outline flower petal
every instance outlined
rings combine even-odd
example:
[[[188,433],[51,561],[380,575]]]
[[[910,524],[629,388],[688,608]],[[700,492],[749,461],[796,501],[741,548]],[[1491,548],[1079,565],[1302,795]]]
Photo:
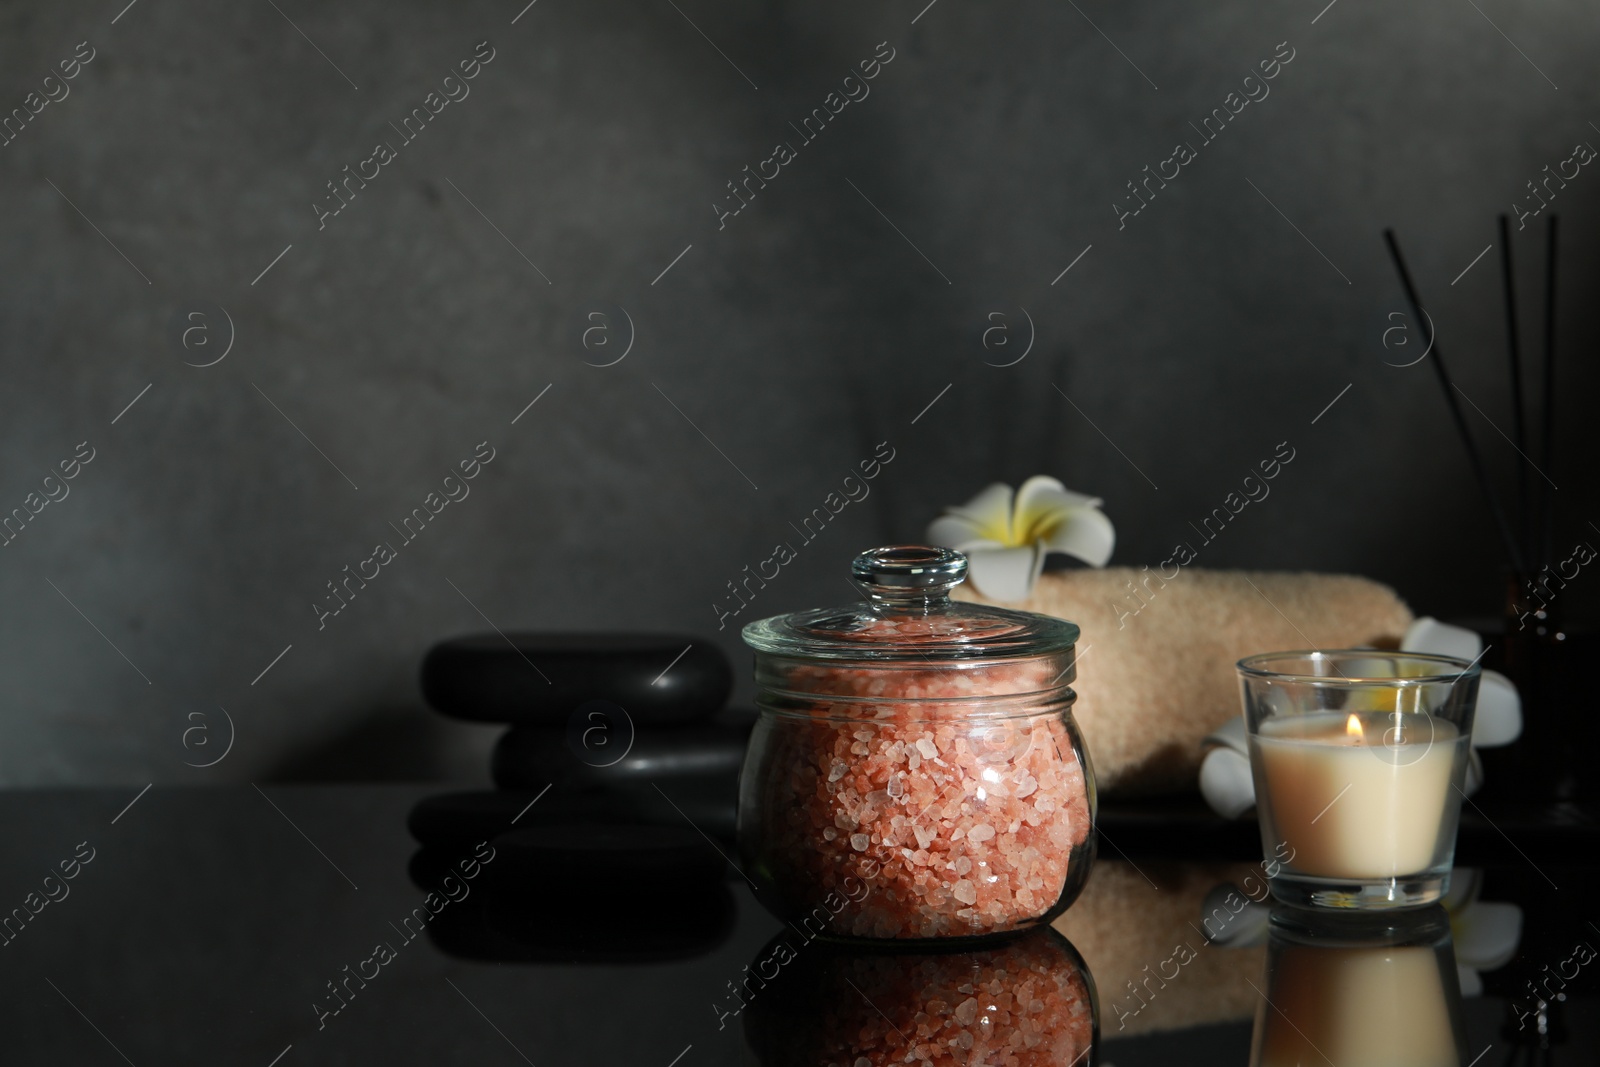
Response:
[[[1413,621],[1402,639],[1401,650],[1452,656],[1471,662],[1476,661],[1483,647],[1481,637],[1474,631],[1441,622],[1433,617],[1424,616]]]
[[[1230,747],[1219,746],[1208,752],[1202,761],[1199,773],[1199,789],[1212,810],[1228,819],[1236,819],[1255,806],[1254,786],[1249,757]]]
[[[1099,507],[1103,500],[1066,489],[1059,480],[1049,476],[1037,475],[1026,480],[1016,492],[1015,511],[1019,515],[1037,510],[1051,510],[1063,508]]]
[[[986,536],[986,530],[984,526],[970,517],[952,511],[932,521],[927,528],[926,535],[930,544],[958,549],[964,551],[970,546],[997,546],[1001,543]]]
[[[1481,672],[1479,693],[1472,734],[1472,745],[1479,748],[1506,745],[1517,739],[1522,729],[1521,700],[1515,685],[1505,676],[1490,669]]]
[[[1095,567],[1103,567],[1112,555],[1115,543],[1115,532],[1110,520],[1099,510],[1089,507],[1079,507],[1068,511],[1061,522],[1043,543],[1048,549],[1073,556]]]
[[[1012,543],[1011,524],[1014,494],[1010,486],[997,482],[991,484],[963,505],[946,509],[946,515],[964,517],[975,523],[982,531],[981,536],[1003,543]]]
[[[1016,601],[1024,599],[1030,594],[1043,565],[1045,553],[1043,545],[1003,548],[978,548],[968,552],[970,580],[978,592],[991,599],[1001,601]]]

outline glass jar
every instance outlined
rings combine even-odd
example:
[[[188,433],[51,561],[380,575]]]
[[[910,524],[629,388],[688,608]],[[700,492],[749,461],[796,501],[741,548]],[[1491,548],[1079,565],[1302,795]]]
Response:
[[[1078,626],[1058,618],[949,600],[949,591],[966,577],[967,559],[950,549],[907,546],[874,549],[855,558],[851,574],[867,600],[846,607],[807,611],[749,623],[742,636],[755,651],[758,719],[741,774],[738,833],[744,868],[767,907],[805,935],[889,940],[982,938],[1048,923],[1078,896],[1094,856],[1096,796],[1089,758],[1071,714]]]

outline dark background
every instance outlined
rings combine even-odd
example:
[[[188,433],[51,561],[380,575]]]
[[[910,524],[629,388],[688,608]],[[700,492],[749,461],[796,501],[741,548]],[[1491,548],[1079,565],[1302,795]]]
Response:
[[[12,109],[85,39],[96,58],[0,155],[6,238],[0,242],[0,504],[13,508],[86,439],[96,458],[0,555],[0,783],[187,782],[346,776],[482,776],[491,730],[437,724],[420,707],[415,666],[437,637],[482,628],[670,629],[714,635],[746,671],[733,624],[719,633],[712,603],[884,440],[897,458],[738,620],[844,599],[848,557],[873,543],[919,539],[928,520],[987,484],[1046,472],[1102,498],[1119,534],[1115,563],[1154,563],[1285,439],[1297,459],[1201,556],[1201,566],[1355,571],[1393,584],[1420,614],[1492,616],[1500,605],[1502,557],[1429,367],[1381,340],[1405,306],[1380,235],[1396,226],[1502,489],[1514,485],[1510,426],[1495,220],[1581,141],[1599,143],[1593,4],[1489,0],[971,5],[540,1],[484,3],[112,3],[0,5],[0,104]],[[1597,172],[1586,166],[1552,205],[1562,218],[1557,559],[1592,529]],[[312,605],[345,565],[353,566],[485,439],[496,459],[352,604],[319,631]],[[355,200],[319,232],[312,203],[486,38],[496,58]],[[896,58],[754,202],[719,231],[713,204],[884,40]],[[1113,203],[1286,40],[1296,58],[1149,207],[1119,231]],[[235,344],[216,366],[177,343],[171,323],[203,300],[227,310]],[[1539,351],[1543,216],[1515,235],[1527,353]],[[622,348],[583,348],[591,310],[623,307],[637,334],[626,360],[601,368]],[[204,721],[225,741],[222,707],[238,731],[230,758],[205,772],[182,732]],[[1586,571],[1561,595],[1569,619],[1592,616],[1600,581]]]

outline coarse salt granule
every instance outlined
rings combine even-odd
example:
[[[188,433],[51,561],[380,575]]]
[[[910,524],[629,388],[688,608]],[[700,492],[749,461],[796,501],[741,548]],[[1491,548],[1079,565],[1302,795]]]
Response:
[[[936,669],[895,671],[893,696],[886,697],[884,672],[862,667],[797,666],[791,692],[812,694],[810,705],[770,717],[751,824],[744,828],[764,870],[798,913],[814,914],[833,935],[906,939],[984,935],[1027,927],[1044,918],[1060,901],[1074,863],[1087,863],[1091,824],[1089,792],[1063,709],[1000,717],[986,713],[969,672]],[[1038,661],[985,668],[984,685],[1004,694],[1047,690]],[[844,907],[818,906],[846,897]]]

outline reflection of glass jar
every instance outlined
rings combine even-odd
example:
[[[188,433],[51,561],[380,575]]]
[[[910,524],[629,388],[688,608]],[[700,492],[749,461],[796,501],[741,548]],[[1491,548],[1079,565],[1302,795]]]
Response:
[[[761,951],[749,972],[775,973],[771,987],[744,988],[750,1000],[744,1022],[746,1039],[764,1067],[836,1064],[864,1067],[912,1062],[930,1065],[995,1063],[1026,1067],[1086,1067],[1094,1062],[1098,1023],[1093,981],[1075,948],[1057,932],[1045,927],[992,947],[963,952],[903,952],[863,951],[823,943],[807,944],[786,931]]]
[[[1045,923],[1065,909],[1083,886],[1094,853],[1095,790],[1088,757],[1070,712],[1078,626],[1037,614],[951,602],[947,592],[965,577],[966,557],[949,549],[901,547],[872,550],[856,558],[852,573],[869,598],[865,603],[762,620],[745,627],[744,638],[755,650],[759,717],[741,776],[738,833],[746,868],[770,908],[811,935],[885,939],[981,937]]]
[[[1364,1067],[1457,1067],[1464,1047],[1457,974],[1447,913],[1436,906],[1403,915],[1322,914],[1285,908],[1273,911],[1269,944],[1265,999],[1258,1004],[1250,1062],[1253,1067],[1288,1067],[1312,1063],[1360,1064]]]

